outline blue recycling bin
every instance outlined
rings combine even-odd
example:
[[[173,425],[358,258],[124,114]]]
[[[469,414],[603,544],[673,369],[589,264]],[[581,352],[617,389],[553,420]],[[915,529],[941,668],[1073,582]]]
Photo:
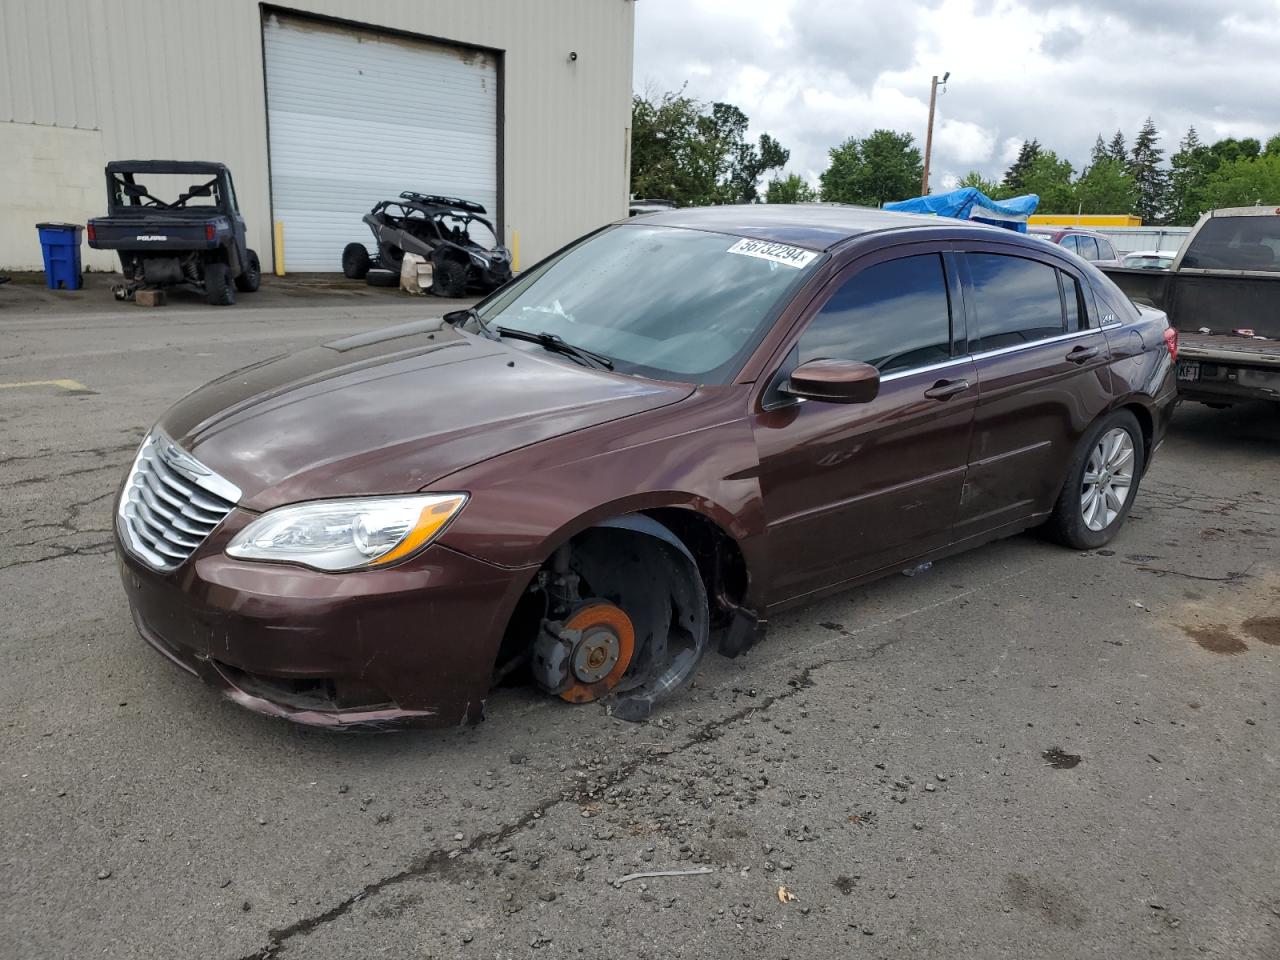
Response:
[[[82,225],[62,223],[38,223],[37,227],[42,248],[44,268],[48,289],[80,290],[82,284],[80,246],[83,229]]]

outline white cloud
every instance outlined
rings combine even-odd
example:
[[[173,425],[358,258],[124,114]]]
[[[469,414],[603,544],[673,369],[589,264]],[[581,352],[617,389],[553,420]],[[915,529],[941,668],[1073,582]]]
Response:
[[[1204,140],[1230,135],[1266,138],[1280,131],[1280,115],[1274,107],[1280,45],[1280,0],[1092,0],[670,0],[644,0],[636,5],[635,89],[672,90],[684,84],[695,98],[733,102],[751,118],[753,134],[768,131],[793,152],[789,169],[813,180],[826,166],[829,147],[882,126],[913,134],[923,146],[931,75],[952,71],[946,94],[939,97],[933,159],[934,183],[946,185],[974,167],[990,178],[1002,174],[1025,138],[1034,138],[1081,168],[1096,137],[1122,129],[1130,141],[1149,114],[1163,134],[1162,147],[1170,154],[1188,125],[1194,123]]]

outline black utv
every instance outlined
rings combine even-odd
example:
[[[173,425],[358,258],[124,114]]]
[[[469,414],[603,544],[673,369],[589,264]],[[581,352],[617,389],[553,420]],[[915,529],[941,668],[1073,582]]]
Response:
[[[230,172],[224,164],[213,162],[169,161],[113,161],[106,166],[108,216],[90,219],[86,231],[90,248],[117,250],[126,282],[116,288],[117,297],[128,300],[139,287],[186,286],[203,294],[212,305],[234,304],[236,291],[253,292],[259,288],[261,273],[258,255],[246,246],[245,225],[239,211]],[[198,181],[185,188],[180,185],[193,179]],[[138,180],[145,175],[150,186]]]
[[[343,250],[342,265],[344,276],[353,279],[365,278],[373,270],[389,271],[395,278],[399,275],[404,254],[408,252],[423,257],[433,266],[433,293],[445,297],[461,297],[470,289],[477,288],[486,292],[505,284],[513,277],[510,251],[496,243],[496,232],[482,204],[456,198],[403,191],[398,200],[380,201],[362,219],[372,230],[377,252],[372,258],[364,245],[353,241]],[[475,224],[480,224],[496,244],[487,247],[471,235]]]

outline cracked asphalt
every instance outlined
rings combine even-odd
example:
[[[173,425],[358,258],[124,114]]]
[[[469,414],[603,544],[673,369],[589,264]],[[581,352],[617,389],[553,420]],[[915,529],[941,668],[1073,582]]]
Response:
[[[1280,957],[1280,413],[1260,405],[1220,411],[1185,404],[1142,487],[1127,527],[1109,549],[1081,554],[1023,536],[795,610],[773,621],[767,641],[737,661],[709,658],[690,689],[651,723],[633,726],[514,687],[496,692],[483,725],[450,732],[334,735],[248,715],[156,656],[133,633],[108,542],[113,491],[138,440],[169,402],[211,377],[270,354],[443,309],[439,303],[346,287],[276,287],[243,308],[213,309],[179,296],[163,309],[44,297],[15,284],[0,291],[0,657],[1,956],[173,958],[529,957],[874,958]],[[640,871],[703,871],[613,883]]]

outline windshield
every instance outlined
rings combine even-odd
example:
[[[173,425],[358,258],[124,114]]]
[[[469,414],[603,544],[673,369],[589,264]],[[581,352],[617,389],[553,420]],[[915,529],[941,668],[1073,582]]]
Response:
[[[1209,219],[1193,236],[1180,266],[1187,268],[1280,272],[1280,215],[1216,217]]]
[[[794,291],[815,268],[822,255],[799,248],[688,229],[629,223],[597,233],[534,269],[479,308],[490,331],[502,327],[557,336],[569,343],[609,358],[619,370],[658,378],[700,383],[728,383]]]

